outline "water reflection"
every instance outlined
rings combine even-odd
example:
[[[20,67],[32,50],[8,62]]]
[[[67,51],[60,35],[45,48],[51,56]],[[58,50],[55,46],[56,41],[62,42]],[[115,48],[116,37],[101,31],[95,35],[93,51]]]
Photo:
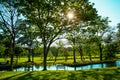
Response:
[[[101,68],[110,67],[120,66],[120,60],[112,63],[106,63],[92,64],[83,66],[75,67],[66,66],[61,64],[55,64],[51,66],[47,66],[47,70],[78,70],[91,69]],[[43,66],[33,65],[25,67],[23,67],[14,69],[13,71],[16,71],[14,72],[19,71],[39,71],[43,70]]]

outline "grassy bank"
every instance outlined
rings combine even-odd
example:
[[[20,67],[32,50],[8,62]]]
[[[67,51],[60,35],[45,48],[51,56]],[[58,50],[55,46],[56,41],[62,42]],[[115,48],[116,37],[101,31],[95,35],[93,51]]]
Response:
[[[120,68],[118,67],[115,67],[111,68],[97,69],[87,70],[71,71],[41,71],[25,72],[0,72],[0,79],[3,80],[120,80]]]
[[[56,62],[54,61],[54,57],[53,59],[49,59],[49,56],[47,60],[47,65],[60,64],[62,64],[70,66],[82,66],[90,64],[102,63],[106,62],[104,63],[116,61],[114,60],[106,60],[100,61],[98,57],[92,59],[92,61],[91,61],[87,58],[86,58],[84,59],[86,60],[82,61],[78,58],[76,59],[76,63],[74,65],[73,60],[70,56],[69,58],[66,62],[64,59],[64,57],[58,57]],[[32,64],[37,65],[43,65],[43,61],[42,58],[36,57],[34,59],[34,63],[32,62],[27,62],[28,57],[27,59],[27,57],[22,57],[18,59],[18,60],[16,64],[16,58],[14,58],[14,68],[21,67],[21,66],[25,67],[23,66],[28,66]],[[0,66],[0,70],[6,69],[10,68],[9,67],[8,68],[9,64],[4,65],[6,66]],[[10,59],[8,57],[5,61],[4,58],[0,58],[0,62],[4,62],[4,63],[8,60]],[[76,56],[78,57],[80,56]]]
[[[73,57],[71,56],[69,57],[67,57],[69,58],[65,61],[64,57],[57,57],[56,63],[54,57],[52,58],[48,57],[47,60],[47,64],[54,64],[52,63],[62,64],[67,63],[67,64],[71,63],[69,64],[73,63]],[[22,58],[18,58],[18,62],[16,58],[14,58],[14,63],[15,65],[17,61],[17,64],[21,64],[22,63],[23,64],[27,62],[28,60],[28,58],[26,57],[20,57]],[[81,58],[80,60],[79,56],[76,56],[76,62],[78,63],[82,63],[91,62],[89,59],[89,58],[86,57],[83,62],[82,60],[81,62]],[[38,57],[34,57],[34,62],[37,64],[42,64],[43,62],[43,56],[42,58]],[[97,62],[100,62],[99,57],[94,57],[96,58],[92,58],[92,62],[95,62],[93,61]],[[10,62],[10,58],[6,58],[6,61],[4,58],[0,58],[0,62],[4,62],[5,63],[8,59]]]

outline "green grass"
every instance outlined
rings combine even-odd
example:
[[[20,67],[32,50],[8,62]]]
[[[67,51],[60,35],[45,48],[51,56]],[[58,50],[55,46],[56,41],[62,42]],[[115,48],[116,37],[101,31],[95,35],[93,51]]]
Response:
[[[120,80],[120,67],[112,67],[114,68],[110,68],[96,69],[87,70],[71,71],[36,71],[26,72],[28,71],[24,72],[0,72],[0,80]],[[58,63],[64,63],[71,64],[73,61],[74,60],[70,58],[67,62],[65,62],[64,57],[58,57],[57,61],[55,62]],[[23,63],[27,61],[27,57],[24,57],[20,58],[18,62],[19,62],[19,64]],[[42,63],[42,58],[38,57],[35,57],[34,61],[39,64]],[[48,63],[52,64],[54,61],[54,57],[53,59],[49,59],[49,56],[48,59],[47,63]],[[94,58],[93,61],[95,61],[99,62],[99,58]],[[0,58],[0,62],[4,62],[4,59],[2,58]],[[85,62],[89,62],[89,59],[87,58],[86,57]],[[80,63],[83,63],[78,59],[77,61]],[[78,57],[79,59],[79,56]]]
[[[33,71],[29,72],[0,72],[0,80],[120,80],[120,68],[118,67],[114,67],[112,68],[96,69],[87,70],[71,71],[34,71],[32,72]]]
[[[68,57],[70,58],[66,61],[65,62],[64,57],[58,57],[56,62],[54,61],[54,57],[50,58],[52,57],[48,57],[47,59],[47,63],[48,65],[52,65],[53,63],[60,64],[68,64],[72,65],[73,63],[73,57],[71,56]],[[77,59],[76,60],[77,64],[87,64],[93,62],[101,62],[98,57],[92,58],[92,61],[88,60],[90,59],[86,57],[84,61],[81,61],[79,56],[76,56]],[[31,64],[32,63],[29,63],[27,62],[28,58],[26,57],[22,57],[18,59],[18,62],[16,65],[16,60],[17,60],[15,57],[14,60],[14,65],[17,66],[15,65],[23,66]],[[34,57],[34,60],[35,64],[42,65],[43,61],[43,58],[39,57]],[[6,61],[3,59],[5,58],[0,58],[0,62],[5,62],[8,60],[10,61],[10,58],[7,58]]]

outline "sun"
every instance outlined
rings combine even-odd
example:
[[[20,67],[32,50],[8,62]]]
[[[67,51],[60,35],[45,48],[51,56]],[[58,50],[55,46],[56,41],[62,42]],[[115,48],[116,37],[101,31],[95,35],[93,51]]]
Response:
[[[74,17],[73,13],[71,12],[70,11],[67,15],[68,18],[71,19]]]

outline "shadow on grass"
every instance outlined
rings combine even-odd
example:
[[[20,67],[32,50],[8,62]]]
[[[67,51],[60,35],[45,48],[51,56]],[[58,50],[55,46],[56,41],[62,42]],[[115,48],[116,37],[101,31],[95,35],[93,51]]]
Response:
[[[23,72],[14,73],[16,72],[12,73],[13,72],[8,72],[6,73],[7,77],[3,78],[5,77],[0,78],[0,79],[5,80],[12,80],[18,77],[19,76],[26,74]],[[1,73],[2,76],[4,76],[5,71],[2,75]]]
[[[40,71],[22,72],[18,74],[15,74],[11,76],[1,79],[4,80],[119,80],[120,78],[120,68],[117,68],[113,69],[100,69],[88,70],[72,71]]]

